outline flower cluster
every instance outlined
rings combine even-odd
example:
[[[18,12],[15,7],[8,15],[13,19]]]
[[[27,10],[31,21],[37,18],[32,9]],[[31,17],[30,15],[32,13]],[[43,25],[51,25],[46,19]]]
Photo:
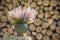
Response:
[[[30,7],[25,7],[23,8],[20,6],[18,7],[17,8],[10,11],[8,11],[8,13],[11,17],[15,18],[22,19],[25,21],[28,21],[29,19],[29,22],[33,22],[36,16],[36,10],[35,10]]]

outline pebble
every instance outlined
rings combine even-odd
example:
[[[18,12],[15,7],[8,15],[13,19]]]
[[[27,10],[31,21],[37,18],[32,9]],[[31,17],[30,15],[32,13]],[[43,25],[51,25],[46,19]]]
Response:
[[[6,2],[10,3],[12,1],[10,0],[6,0]]]
[[[7,12],[8,11],[8,7],[4,7],[4,11]],[[9,5],[9,4],[8,3],[8,5]]]
[[[12,0],[13,3],[18,3],[18,0]]]
[[[38,18],[41,19],[43,19],[44,15],[44,13],[40,13],[39,15],[38,13]]]
[[[36,7],[36,3],[34,2],[32,2],[31,5],[31,7],[35,8]]]
[[[60,35],[55,33],[52,35],[52,38],[55,40],[59,40],[60,39]]]
[[[57,27],[56,30],[57,33],[60,34],[60,27]]]
[[[58,19],[60,19],[60,15],[58,15]]]
[[[0,21],[0,29],[2,24]]]
[[[3,28],[5,29],[2,29],[2,32],[6,33],[8,29],[7,28]]]
[[[6,25],[8,29],[9,28],[12,26],[9,24]]]
[[[37,20],[33,23],[36,25],[40,25],[41,24],[40,21],[42,20],[38,19],[34,19]]]
[[[33,0],[36,2],[38,0]]]
[[[6,5],[6,1],[4,0],[2,0],[1,3],[2,5]]]
[[[35,36],[36,36],[37,32],[32,32],[32,35]]]
[[[5,16],[1,16],[1,22],[7,22],[7,17]]]
[[[49,4],[49,0],[43,0],[43,6],[48,6]]]
[[[56,29],[56,25],[55,24],[51,24],[53,25],[50,25],[49,29],[50,27],[50,30],[55,30]]]
[[[7,24],[8,23],[1,23],[1,27],[5,27]]]
[[[59,12],[56,10],[54,10],[54,14],[57,15],[59,15]]]
[[[48,11],[48,7],[44,7],[44,11]]]
[[[18,6],[18,3],[14,3],[13,6],[13,8],[17,8],[15,7]]]
[[[8,28],[8,33],[11,34],[13,33],[13,29],[12,28]]]
[[[43,36],[41,33],[37,33],[39,34],[36,34],[36,38],[40,40],[41,38],[42,40]]]
[[[43,10],[41,9],[40,8],[39,13],[43,13]]]
[[[38,11],[39,10],[39,6],[36,6],[35,9],[36,10]]]
[[[29,31],[27,31],[27,35],[31,35],[31,32]]]
[[[47,21],[49,26],[50,25],[53,23],[53,18],[49,18]]]
[[[0,36],[0,40],[3,40],[2,36],[1,38]]]
[[[31,3],[32,1],[33,0],[29,0],[27,1]]]
[[[38,0],[37,3],[38,5],[42,5],[43,1],[42,0]]]
[[[50,11],[50,14],[53,15],[55,13],[52,11]]]
[[[58,21],[57,24],[60,28],[60,21]]]
[[[48,36],[52,36],[53,32],[51,30],[47,30],[47,32],[46,32]]]
[[[5,7],[1,6],[0,5],[0,9],[3,9]]]
[[[45,12],[45,19],[46,19],[51,16],[49,12],[47,12],[49,11]]]
[[[15,32],[13,32],[13,35],[17,36],[17,33]]]
[[[54,10],[53,9],[53,7],[51,6],[47,9],[50,11]]]
[[[25,1],[21,1],[21,3],[23,6],[26,2]]]
[[[42,5],[41,4],[40,9],[44,9],[44,6]]]
[[[58,8],[60,7],[56,6],[56,10],[60,9]]]
[[[47,22],[43,22],[42,25],[43,30],[44,29],[48,28],[48,23]]]
[[[12,29],[15,29],[15,25],[13,25],[15,24],[11,25]]]
[[[31,31],[35,31],[36,27],[34,26],[36,25],[30,24],[29,29]]]
[[[46,31],[48,30],[44,29],[43,29],[41,33],[44,35],[46,35]]]
[[[53,6],[57,6],[57,1],[55,0],[50,0],[50,6],[55,7]]]
[[[11,24],[15,24],[13,20],[12,19],[9,23]]]
[[[50,37],[48,36],[43,36],[43,40],[50,40]]]
[[[11,2],[8,6],[8,7],[10,10],[14,7],[13,6]]]
[[[0,12],[0,18],[2,16],[2,12]]]
[[[58,15],[56,14],[52,16],[53,19],[58,20]]]
[[[36,28],[36,32],[42,32],[42,27],[39,26]]]
[[[35,40],[35,37],[31,35],[32,40]]]
[[[11,35],[7,32],[6,32],[2,35],[4,36],[8,36]]]

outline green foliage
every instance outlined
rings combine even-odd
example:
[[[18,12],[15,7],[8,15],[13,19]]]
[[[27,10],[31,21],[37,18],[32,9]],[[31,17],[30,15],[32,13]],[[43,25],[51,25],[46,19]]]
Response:
[[[12,21],[14,21],[14,23],[20,24],[24,23],[23,19],[16,19]]]

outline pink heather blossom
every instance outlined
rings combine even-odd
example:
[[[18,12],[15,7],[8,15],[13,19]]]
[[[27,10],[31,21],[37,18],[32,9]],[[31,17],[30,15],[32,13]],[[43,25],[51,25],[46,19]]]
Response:
[[[11,17],[20,19],[33,21],[35,19],[36,15],[36,10],[32,9],[31,7],[27,7],[22,9],[20,5],[18,8],[17,6],[17,8],[10,11],[8,11],[8,12]]]

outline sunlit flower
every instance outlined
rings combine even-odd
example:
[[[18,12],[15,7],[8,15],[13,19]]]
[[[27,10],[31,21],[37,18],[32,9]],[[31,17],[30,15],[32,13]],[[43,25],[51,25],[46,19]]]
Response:
[[[17,6],[17,8],[10,11],[8,11],[9,15],[14,18],[23,19],[24,21],[28,21],[29,19],[29,22],[33,22],[34,18],[35,20],[36,14],[36,10],[32,9],[31,7],[27,7],[22,9],[20,5],[18,8]]]

